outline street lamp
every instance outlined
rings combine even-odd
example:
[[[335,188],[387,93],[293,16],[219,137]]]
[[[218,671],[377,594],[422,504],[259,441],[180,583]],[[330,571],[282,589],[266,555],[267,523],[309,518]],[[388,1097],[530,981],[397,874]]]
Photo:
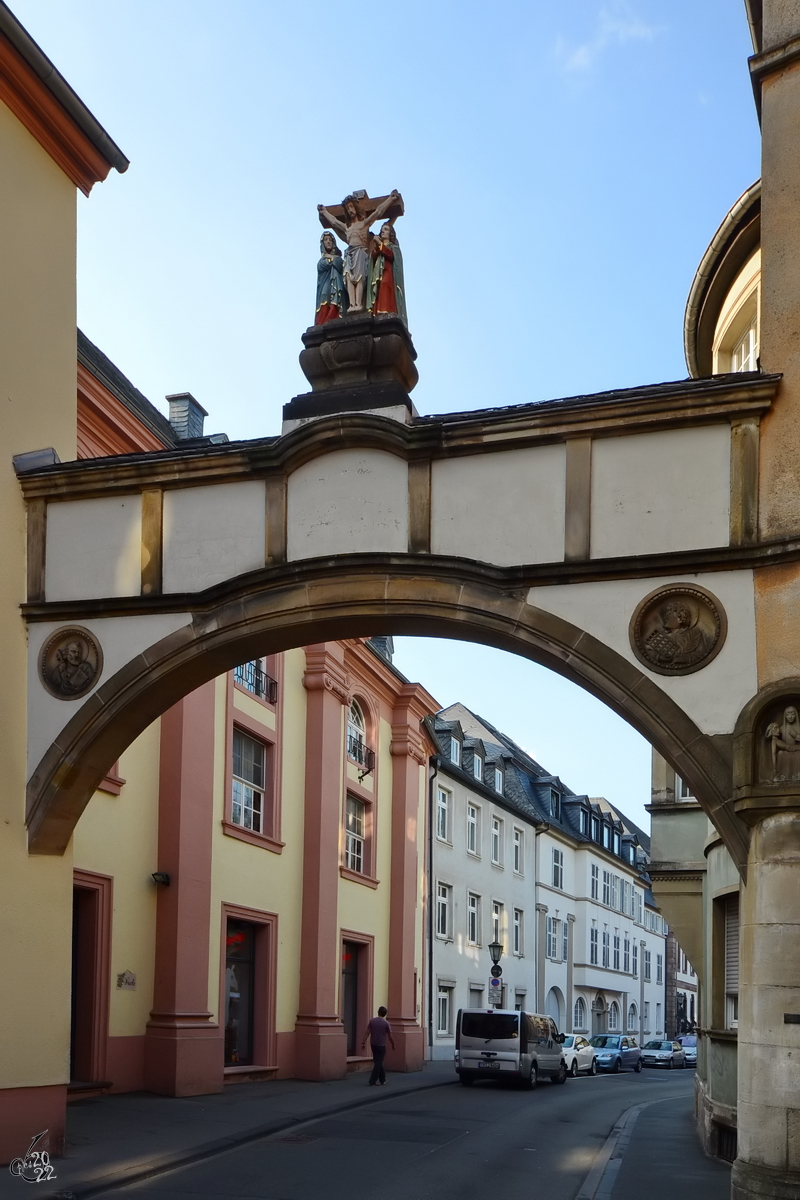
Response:
[[[503,951],[503,945],[498,941],[489,942],[488,948],[493,964],[497,966],[502,955]]]

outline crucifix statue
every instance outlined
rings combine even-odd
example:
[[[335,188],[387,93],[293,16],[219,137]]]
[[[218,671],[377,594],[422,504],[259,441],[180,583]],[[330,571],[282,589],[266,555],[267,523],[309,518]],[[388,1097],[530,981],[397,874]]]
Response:
[[[389,196],[369,198],[364,190],[347,195],[341,205],[329,206],[318,205],[320,221],[324,228],[330,228],[348,244],[344,257],[344,281],[347,289],[350,312],[365,311],[365,294],[369,265],[368,251],[371,237],[369,227],[372,222],[386,216],[392,220],[404,213],[402,197],[395,189]]]

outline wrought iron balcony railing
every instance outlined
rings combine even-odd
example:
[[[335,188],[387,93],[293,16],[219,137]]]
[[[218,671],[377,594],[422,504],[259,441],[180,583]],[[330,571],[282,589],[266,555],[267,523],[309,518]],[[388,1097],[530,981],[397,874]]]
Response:
[[[234,681],[257,697],[265,700],[271,704],[275,704],[277,700],[278,686],[277,681],[263,671],[258,665],[257,660],[252,660],[234,668]]]
[[[363,741],[349,733],[347,740],[347,751],[348,757],[359,764],[363,768],[365,773],[370,773],[374,769],[375,761],[375,755],[373,750],[366,746]]]

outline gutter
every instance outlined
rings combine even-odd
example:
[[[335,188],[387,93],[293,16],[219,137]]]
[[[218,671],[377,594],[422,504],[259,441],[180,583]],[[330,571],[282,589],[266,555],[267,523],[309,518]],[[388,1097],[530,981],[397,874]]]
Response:
[[[430,1061],[433,1056],[433,968],[434,934],[433,928],[435,901],[432,892],[434,877],[434,865],[433,858],[434,844],[433,835],[435,811],[434,806],[434,790],[440,764],[440,757],[435,755],[428,760],[433,772],[429,775],[428,818],[428,990],[428,1041]]]
[[[0,0],[0,34],[3,34],[69,115],[81,131],[111,166],[121,173],[127,170],[130,162],[81,100],[4,2]]]

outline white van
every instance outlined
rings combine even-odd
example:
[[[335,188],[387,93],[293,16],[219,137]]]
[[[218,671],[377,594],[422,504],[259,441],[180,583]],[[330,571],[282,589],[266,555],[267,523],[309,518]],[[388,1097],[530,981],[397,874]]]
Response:
[[[567,1077],[567,1066],[562,1047],[564,1036],[560,1034],[551,1018],[536,1014],[491,1008],[459,1010],[457,1015],[455,1053],[455,1068],[462,1084],[469,1087],[478,1078],[513,1079],[532,1089],[540,1079],[550,1078],[552,1082],[563,1084]]]

